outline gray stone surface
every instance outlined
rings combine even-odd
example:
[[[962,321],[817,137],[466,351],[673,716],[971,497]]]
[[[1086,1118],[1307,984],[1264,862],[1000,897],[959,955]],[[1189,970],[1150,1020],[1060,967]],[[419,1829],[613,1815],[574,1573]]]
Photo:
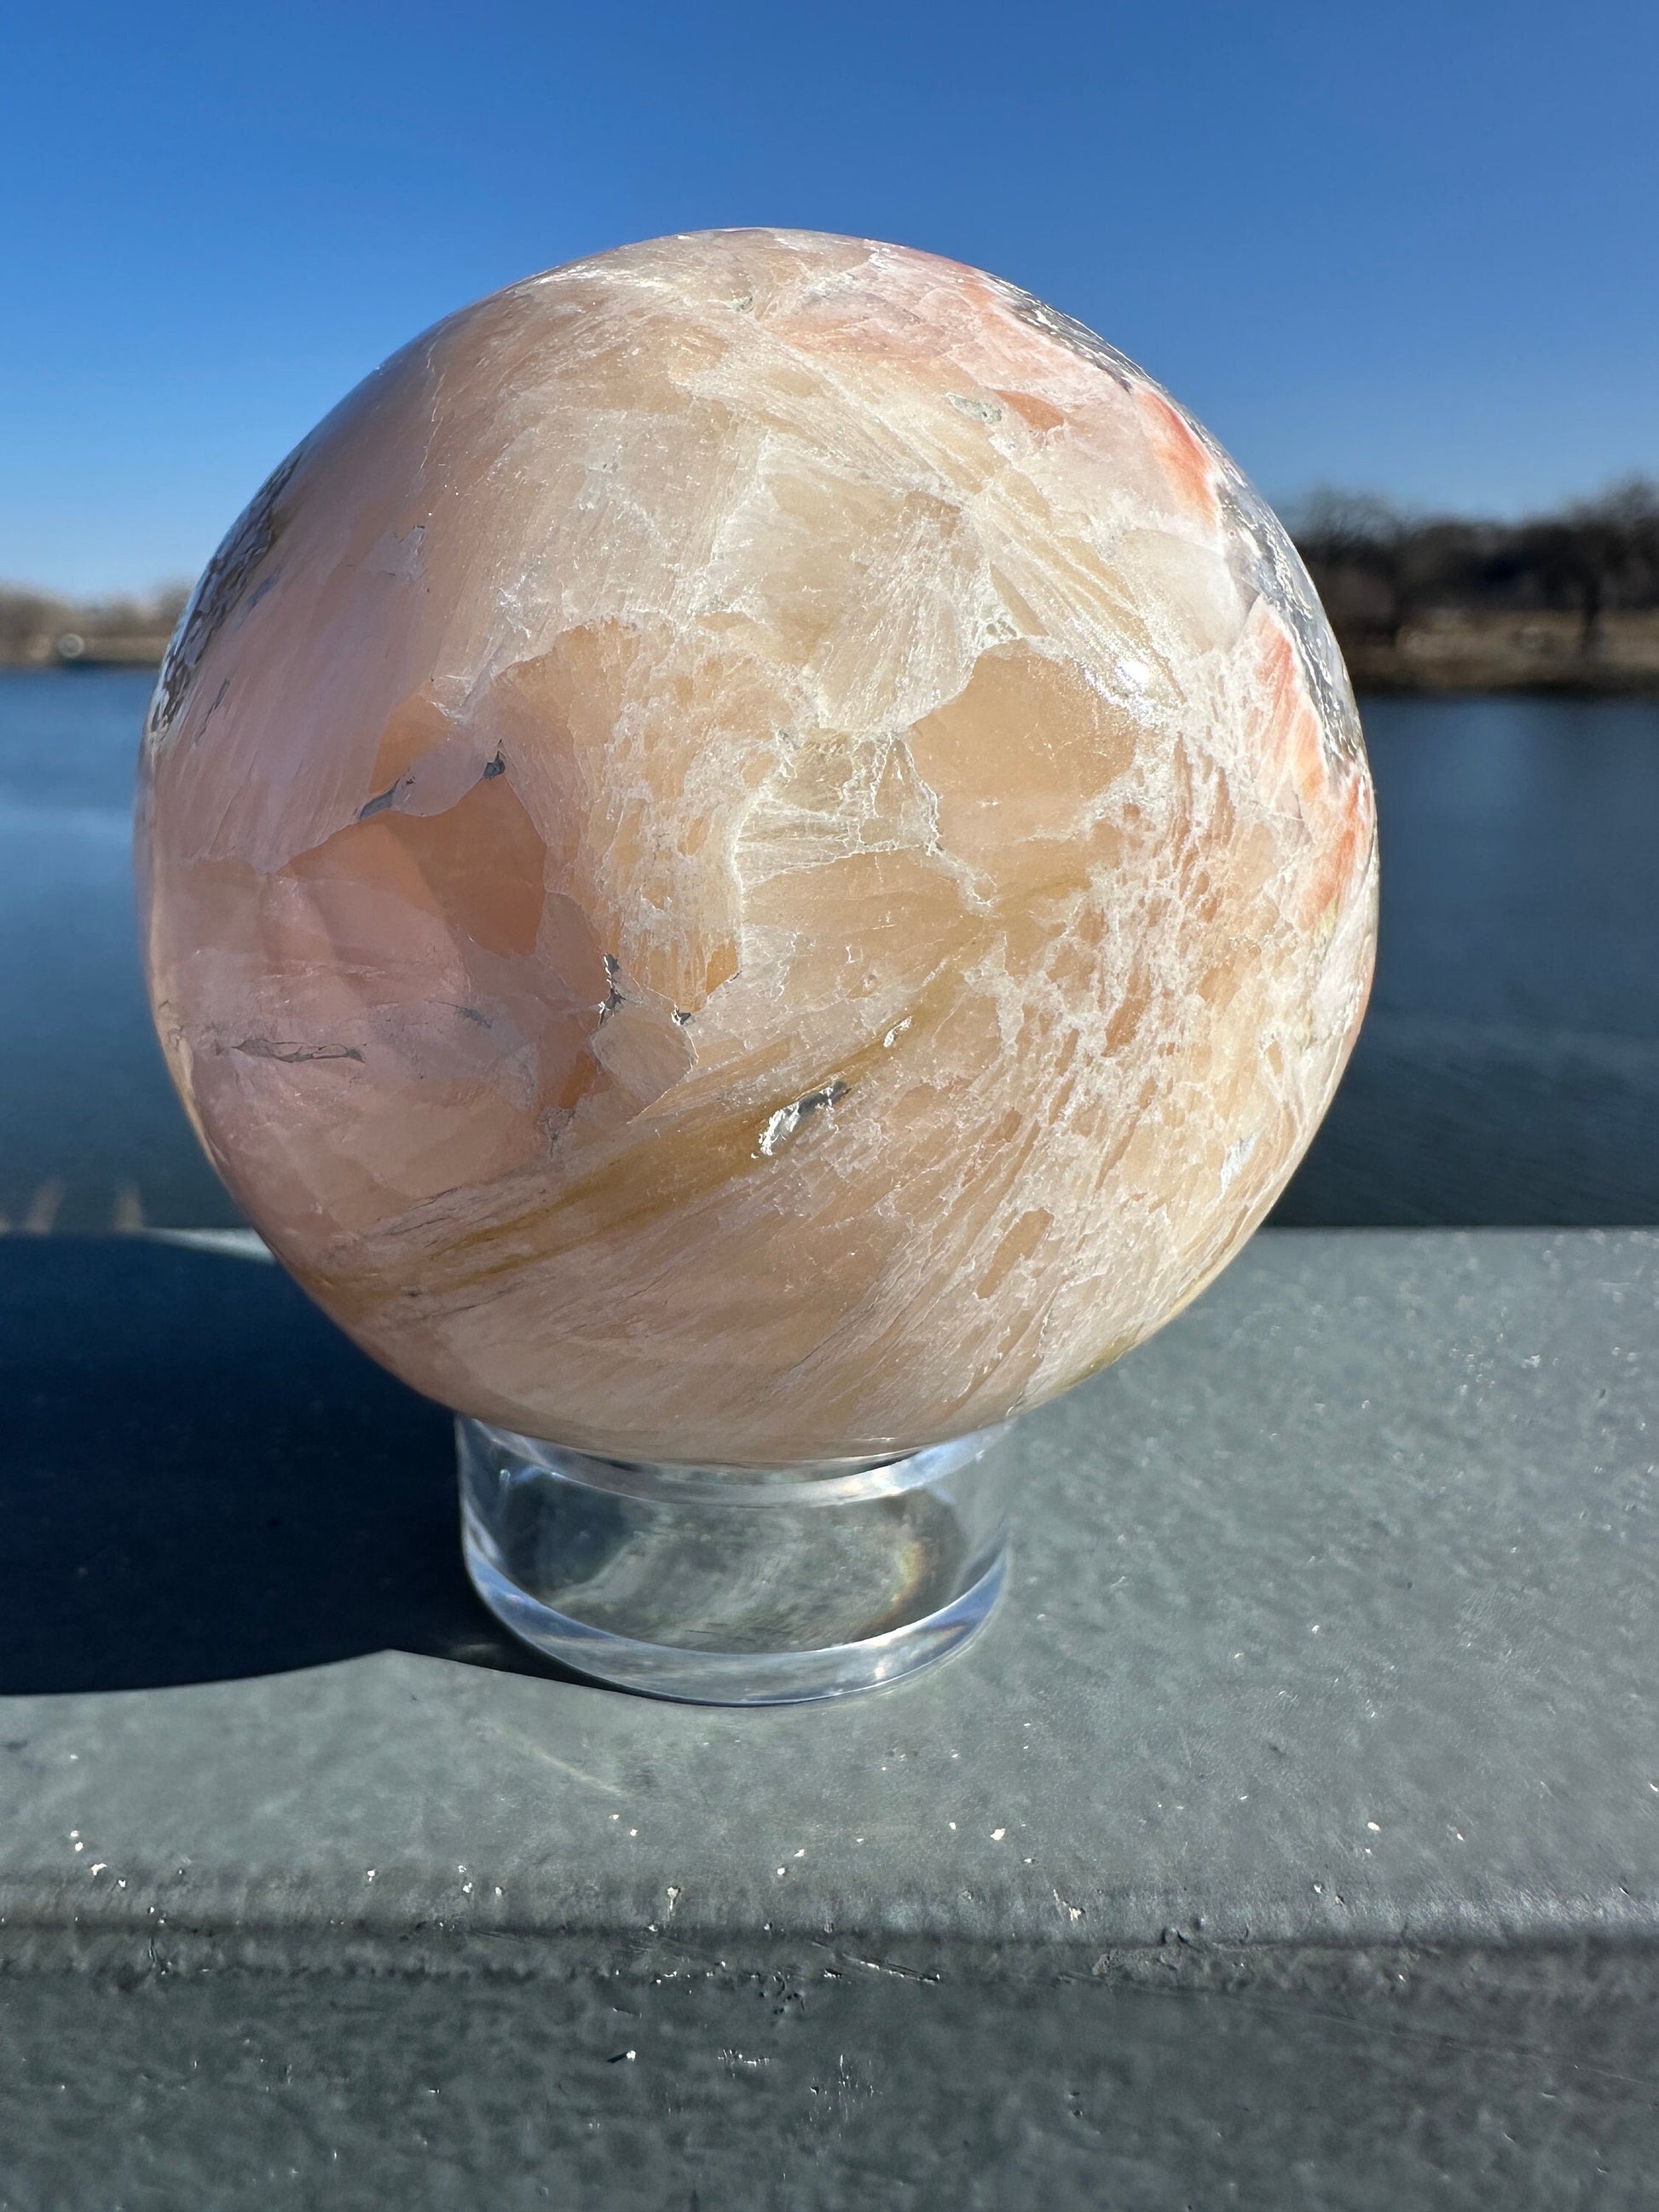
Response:
[[[0,1308],[15,1420],[0,1558],[0,2206],[403,2201],[441,2205],[1638,2203],[1659,2142],[1659,1718],[1652,1695],[1659,1534],[1659,1234],[1273,1232],[1158,1340],[1020,1427],[1016,1565],[1006,1610],[973,1650],[930,1679],[836,1707],[727,1714],[627,1699],[518,1660],[457,1586],[443,1419],[349,1353],[272,1268],[132,1242],[0,1243]]]

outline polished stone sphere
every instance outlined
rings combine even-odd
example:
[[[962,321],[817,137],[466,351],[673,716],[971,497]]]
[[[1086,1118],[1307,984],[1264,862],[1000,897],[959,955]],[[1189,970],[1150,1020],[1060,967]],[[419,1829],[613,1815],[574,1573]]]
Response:
[[[147,731],[140,831],[153,1006],[176,1079],[220,1172],[283,1261],[356,1340],[422,1391],[514,1430],[613,1456],[753,1468],[892,1454],[983,1427],[1063,1390],[1165,1322],[1228,1261],[1272,1205],[1328,1105],[1363,1013],[1374,951],[1373,799],[1347,678],[1305,574],[1278,523],[1207,435],[1140,370],[1075,323],[981,271],[897,246],[808,234],[752,230],[669,238],[610,252],[514,286],[443,321],[363,382],[272,476],[215,556],[164,665]]]

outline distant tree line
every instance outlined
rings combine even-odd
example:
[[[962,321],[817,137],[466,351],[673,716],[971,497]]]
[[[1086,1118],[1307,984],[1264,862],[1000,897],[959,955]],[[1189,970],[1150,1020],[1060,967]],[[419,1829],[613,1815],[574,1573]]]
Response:
[[[1293,536],[1344,644],[1397,646],[1402,630],[1433,611],[1455,609],[1468,613],[1566,612],[1576,617],[1580,653],[1595,653],[1608,612],[1659,609],[1659,482],[1633,475],[1556,513],[1508,522],[1416,515],[1376,496],[1324,489],[1310,495],[1288,518]]]
[[[159,657],[159,646],[171,635],[189,595],[190,585],[175,583],[150,592],[82,601],[25,587],[0,585],[0,662],[46,664],[130,655],[140,659]]]
[[[1595,654],[1609,612],[1659,610],[1659,482],[1635,474],[1558,512],[1510,522],[1418,514],[1375,495],[1325,488],[1307,495],[1288,515],[1291,532],[1345,646],[1395,647],[1404,630],[1437,611],[1518,616],[1538,610],[1573,616],[1581,655]],[[0,661],[46,663],[132,653],[155,658],[177,622],[191,587],[179,583],[143,595],[81,602],[26,588],[0,586]]]

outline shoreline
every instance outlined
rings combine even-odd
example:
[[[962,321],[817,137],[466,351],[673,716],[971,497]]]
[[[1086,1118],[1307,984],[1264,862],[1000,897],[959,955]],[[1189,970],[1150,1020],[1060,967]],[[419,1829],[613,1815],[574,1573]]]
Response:
[[[1371,641],[1349,641],[1342,649],[1357,696],[1527,696],[1659,700],[1659,634],[1635,640],[1613,639],[1602,648],[1586,654],[1553,634],[1501,641],[1437,625],[1405,634],[1395,646]],[[84,651],[73,656],[9,653],[0,647],[0,678],[15,674],[54,674],[68,678],[99,672],[152,673],[159,667],[169,641],[166,637],[87,641]]]
[[[1460,699],[1512,697],[1659,702],[1659,676],[1618,671],[1549,673],[1481,668],[1426,671],[1414,668],[1363,670],[1349,664],[1356,699],[1410,697]],[[17,675],[52,675],[71,684],[84,676],[108,672],[154,676],[161,659],[88,656],[78,662],[54,664],[0,659],[0,683]]]
[[[1338,636],[1357,693],[1375,695],[1432,694],[1445,696],[1510,694],[1565,697],[1659,697],[1659,617],[1650,611],[1608,612],[1587,636],[1582,617],[1549,610],[1500,614],[1453,608],[1428,609],[1392,638],[1352,629]]]
[[[100,641],[88,641],[81,653],[72,655],[9,653],[0,647],[0,673],[60,673],[70,675],[89,670],[123,669],[133,671],[157,670],[171,640],[165,637],[112,640],[106,647]]]
[[[1644,672],[1540,672],[1477,667],[1430,671],[1390,668],[1363,672],[1349,664],[1356,699],[1416,696],[1443,699],[1510,697],[1659,701],[1659,675]]]

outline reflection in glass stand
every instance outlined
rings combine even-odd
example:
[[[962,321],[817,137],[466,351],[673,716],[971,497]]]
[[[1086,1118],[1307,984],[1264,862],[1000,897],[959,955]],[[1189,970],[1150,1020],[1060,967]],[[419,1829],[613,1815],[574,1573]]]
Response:
[[[1006,1553],[1005,1426],[882,1463],[842,1463],[775,1472],[639,1465],[585,1455],[463,1417],[458,1422],[464,1541],[469,1572],[483,1601],[509,1629],[536,1649],[584,1674],[621,1686],[696,1702],[757,1705],[826,1698],[903,1678],[958,1650],[988,1619],[1004,1583]]]

